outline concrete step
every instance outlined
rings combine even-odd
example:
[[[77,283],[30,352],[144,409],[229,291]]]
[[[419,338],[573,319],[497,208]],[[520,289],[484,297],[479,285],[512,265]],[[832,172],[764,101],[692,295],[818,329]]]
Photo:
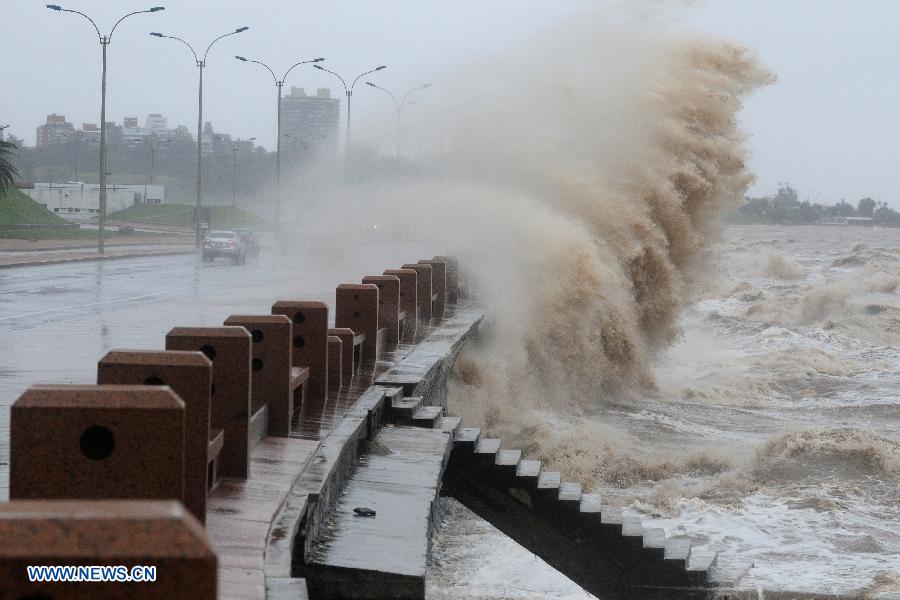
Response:
[[[415,414],[423,404],[423,397],[406,397],[393,402],[391,409],[391,417],[394,422],[402,425],[409,424],[412,420]]]
[[[690,581],[697,585],[706,585],[710,580],[710,572],[717,562],[717,552],[706,548],[698,548],[692,546],[687,563],[686,572]]]
[[[580,506],[582,493],[582,487],[580,483],[562,482],[559,487],[559,493],[558,500],[563,505],[578,510]]]
[[[452,447],[452,440],[441,431],[415,427],[396,426],[382,429],[374,441],[389,452],[365,455],[344,489],[321,535],[315,542],[302,569],[311,597],[319,599],[337,599],[360,598],[360,590],[366,590],[366,598],[420,599],[424,597],[426,565],[433,526],[436,519],[436,499],[440,489],[442,475]],[[375,510],[374,517],[360,516],[354,512],[355,507]]]
[[[385,393],[385,406],[388,410],[393,407],[395,403],[401,402],[404,398],[403,389],[402,387],[384,387]]]
[[[683,568],[687,567],[691,554],[692,543],[690,538],[686,536],[676,536],[665,539],[664,560],[682,561],[684,563]]]
[[[645,527],[643,534],[643,551],[656,559],[663,560],[665,552],[666,538],[665,530],[660,528],[649,528]]]
[[[443,416],[441,420],[441,424],[439,428],[442,432],[450,434],[451,437],[455,439],[461,427],[461,419],[458,417]]]
[[[732,557],[724,557],[718,553],[708,572],[708,580],[715,585],[722,587],[732,587],[737,585],[740,579],[744,577],[754,565],[751,559],[739,559]]]
[[[520,460],[517,466],[516,476],[519,484],[520,485],[532,488],[537,487],[539,477],[541,473],[541,462],[534,460]]]
[[[480,440],[480,436],[481,432],[480,428],[461,428],[457,433],[454,442],[456,450],[465,453],[474,453]]]
[[[557,495],[560,485],[560,473],[556,472],[542,471],[538,478],[537,486],[538,490],[547,493],[556,493]]]
[[[475,452],[476,457],[480,460],[492,464],[496,464],[496,454],[500,451],[501,443],[501,439],[481,438],[478,443]]]
[[[435,429],[440,429],[442,418],[443,409],[439,406],[422,406],[414,413],[410,424],[414,426]]]
[[[579,510],[582,514],[600,514],[602,505],[601,496],[598,494],[582,494]]]

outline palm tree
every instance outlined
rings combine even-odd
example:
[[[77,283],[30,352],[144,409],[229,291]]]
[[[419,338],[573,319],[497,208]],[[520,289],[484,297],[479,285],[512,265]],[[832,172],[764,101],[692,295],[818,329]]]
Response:
[[[16,145],[10,141],[0,140],[0,198],[4,195],[7,188],[12,187],[14,178],[18,173],[11,161]]]

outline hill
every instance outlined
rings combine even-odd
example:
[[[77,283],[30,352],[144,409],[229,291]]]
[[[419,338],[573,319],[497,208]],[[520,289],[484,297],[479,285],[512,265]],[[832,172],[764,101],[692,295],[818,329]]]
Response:
[[[65,220],[51,212],[17,189],[11,188],[6,191],[5,195],[0,195],[0,225],[50,224],[66,224]]]
[[[173,204],[139,204],[108,215],[108,219],[115,220],[137,222],[158,225],[168,225],[192,227],[194,209],[193,205]],[[254,214],[239,208],[233,208],[224,206],[211,207],[210,224],[211,229],[228,229],[238,227],[251,227],[265,229],[270,227],[268,223]]]

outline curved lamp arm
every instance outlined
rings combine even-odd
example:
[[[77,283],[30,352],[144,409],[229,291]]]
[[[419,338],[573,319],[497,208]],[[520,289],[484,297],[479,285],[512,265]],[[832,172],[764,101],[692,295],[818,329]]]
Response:
[[[146,10],[137,11],[127,14],[119,19],[115,24],[110,32],[108,36],[108,40],[111,40],[113,34],[120,23],[124,20],[129,17],[137,14],[158,12],[159,11],[165,10],[165,7],[160,6],[156,6]]]
[[[365,81],[366,85],[382,91],[389,95],[393,100],[395,104],[396,109],[399,111],[401,105],[398,101],[395,95],[388,90],[371,82]]]
[[[349,91],[345,82],[341,76],[336,73],[325,68],[317,64],[312,66],[317,69],[331,74],[340,80],[345,90],[345,93],[348,93]]]
[[[186,41],[178,37],[165,35],[161,33],[157,32],[151,32],[150,35],[156,37],[168,39],[172,39],[180,42],[186,46],[191,51],[195,58],[195,61],[199,64],[200,61],[195,51],[191,45]]]
[[[387,68],[385,65],[383,65],[369,71],[363,73],[357,76],[350,87],[350,91],[352,92],[358,80],[364,76]]]
[[[282,82],[286,80],[288,75],[294,68],[303,64],[316,63],[321,62],[325,60],[324,58],[316,58],[311,60],[301,61],[291,66],[285,73],[282,79]]]
[[[75,10],[65,9],[58,5],[47,4],[46,7],[48,9],[60,12],[66,12],[76,14],[82,16],[90,22],[94,28],[98,36],[98,38],[102,40],[103,37],[96,23],[87,15],[81,12]]]
[[[408,98],[412,93],[423,90],[434,86],[432,85],[434,84],[428,83],[421,86],[412,89],[407,92],[403,97],[400,103],[400,108],[407,103]]]
[[[212,41],[207,48],[204,54],[203,62],[205,63],[209,52],[213,45],[222,39],[227,37],[241,33],[249,29],[249,27],[241,27],[233,31],[220,36]]]
[[[273,70],[269,66],[264,63],[260,61],[248,59],[242,56],[237,56],[236,54],[235,59],[243,62],[254,63],[260,65],[270,72],[276,84],[278,84],[278,79]]]

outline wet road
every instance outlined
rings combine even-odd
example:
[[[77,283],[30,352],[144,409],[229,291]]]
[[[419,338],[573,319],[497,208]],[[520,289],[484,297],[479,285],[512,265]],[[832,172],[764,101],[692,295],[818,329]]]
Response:
[[[38,383],[94,383],[97,362],[109,349],[163,349],[165,334],[175,326],[218,326],[231,314],[268,314],[272,303],[279,299],[302,299],[326,301],[333,307],[335,287],[341,283],[355,283],[365,276],[440,253],[424,244],[408,243],[372,243],[346,248],[323,248],[299,256],[283,257],[277,260],[265,254],[258,260],[239,267],[221,260],[209,265],[194,255],[140,258],[106,262],[74,263],[0,270],[0,458],[0,501],[8,498],[9,406],[30,385]]]

